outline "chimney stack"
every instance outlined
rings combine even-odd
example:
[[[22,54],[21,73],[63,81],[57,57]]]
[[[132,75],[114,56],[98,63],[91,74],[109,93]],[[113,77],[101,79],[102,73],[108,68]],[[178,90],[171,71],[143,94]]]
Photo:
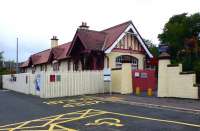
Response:
[[[81,22],[83,23],[79,26],[79,30],[80,29],[88,30],[89,29],[89,25],[88,27],[86,22]]]
[[[58,42],[59,38],[58,40],[57,36],[53,36],[51,39],[51,48],[55,48],[54,47],[58,46]]]

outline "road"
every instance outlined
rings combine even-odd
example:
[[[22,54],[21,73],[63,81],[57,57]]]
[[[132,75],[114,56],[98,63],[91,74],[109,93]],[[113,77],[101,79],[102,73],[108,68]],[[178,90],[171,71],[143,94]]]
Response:
[[[48,99],[43,99],[34,96],[17,93],[10,91],[0,91],[0,131],[5,131],[9,130],[15,131],[24,130],[46,130],[53,131],[51,130],[82,131],[135,131],[158,131],[162,130],[169,131],[175,130],[186,131],[200,131],[200,113],[196,113],[184,111],[174,110],[170,110],[162,108],[157,108],[145,106],[133,105],[126,103],[127,104],[111,101],[105,101],[94,96],[83,96],[71,97]]]

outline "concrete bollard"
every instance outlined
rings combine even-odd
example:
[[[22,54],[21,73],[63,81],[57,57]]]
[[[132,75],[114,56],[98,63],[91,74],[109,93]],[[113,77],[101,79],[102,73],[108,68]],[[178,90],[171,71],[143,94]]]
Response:
[[[152,96],[153,94],[152,88],[148,88],[147,93],[148,96]]]
[[[140,88],[138,87],[136,87],[136,95],[140,95]]]

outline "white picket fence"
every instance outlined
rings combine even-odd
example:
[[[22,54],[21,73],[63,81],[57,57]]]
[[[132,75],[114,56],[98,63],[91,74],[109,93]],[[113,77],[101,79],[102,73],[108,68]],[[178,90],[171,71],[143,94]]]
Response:
[[[3,88],[11,90],[18,92],[40,96],[42,98],[50,98],[68,96],[72,96],[88,94],[104,93],[105,89],[104,88],[103,71],[75,71],[73,72],[43,72],[34,74],[28,73],[14,74],[13,76],[9,75],[3,75]],[[51,82],[51,77],[53,77]],[[16,77],[16,82],[15,80]]]

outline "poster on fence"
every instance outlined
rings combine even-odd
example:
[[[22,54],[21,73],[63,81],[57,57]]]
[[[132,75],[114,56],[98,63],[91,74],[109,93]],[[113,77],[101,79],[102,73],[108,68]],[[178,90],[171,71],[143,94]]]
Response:
[[[42,84],[41,78],[41,74],[37,74],[35,77],[35,83],[36,95],[40,95],[40,92]]]

